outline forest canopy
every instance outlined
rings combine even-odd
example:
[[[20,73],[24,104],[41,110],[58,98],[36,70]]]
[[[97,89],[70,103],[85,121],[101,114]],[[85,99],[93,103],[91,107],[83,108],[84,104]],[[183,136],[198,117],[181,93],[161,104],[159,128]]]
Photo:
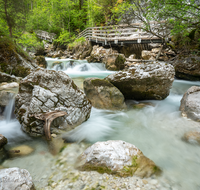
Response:
[[[26,32],[32,33],[36,30],[42,30],[57,34],[57,42],[68,43],[71,41],[83,30],[88,27],[111,25],[122,23],[130,24],[133,22],[142,22],[145,30],[151,32],[151,28],[150,21],[165,21],[167,27],[173,35],[177,36],[180,35],[194,38],[195,33],[200,31],[200,1],[194,0],[181,0],[183,1],[175,0],[0,0],[0,35],[10,35],[10,37],[19,38]]]

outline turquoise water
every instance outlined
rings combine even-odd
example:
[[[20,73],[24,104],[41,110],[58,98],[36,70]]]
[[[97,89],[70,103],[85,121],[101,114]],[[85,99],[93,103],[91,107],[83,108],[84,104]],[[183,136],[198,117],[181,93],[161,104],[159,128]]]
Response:
[[[200,82],[192,82],[181,80],[175,80],[172,87],[170,95],[165,100],[159,101],[143,101],[145,102],[149,102],[154,106],[148,106],[142,109],[130,109],[126,111],[116,111],[102,110],[93,108],[90,119],[69,133],[63,134],[63,136],[74,140],[78,142],[83,141],[94,143],[98,141],[104,141],[112,139],[119,140],[123,140],[131,143],[137,146],[144,154],[146,156],[153,160],[156,164],[162,168],[163,172],[159,179],[168,182],[178,189],[185,190],[200,190],[200,146],[193,144],[189,144],[183,141],[182,137],[185,132],[200,127],[199,123],[181,117],[179,109],[181,98],[188,88],[194,85],[200,86]],[[13,165],[25,168],[29,170],[34,179],[38,179],[43,175],[48,175],[49,171],[47,165],[54,157],[48,153],[48,146],[45,141],[32,139],[28,137],[20,130],[20,126],[18,122],[14,120],[8,122],[4,121],[0,121],[0,132],[10,139],[10,144],[15,143],[16,139],[21,139],[22,143],[26,142],[35,148],[35,153],[25,158],[18,158],[10,161],[6,161],[3,166],[11,167]],[[112,71],[107,71],[102,63],[88,63],[85,61],[73,61],[75,62],[73,66],[70,65],[69,59],[62,60],[47,58],[48,66],[49,69],[62,70],[67,74],[74,79],[76,84],[82,87],[82,81],[88,77],[96,77],[103,78],[114,72]],[[53,61],[59,61],[63,62],[62,69],[56,66],[52,67]],[[36,163],[42,160],[47,160],[41,163],[37,169],[34,164],[34,160],[38,160]],[[130,104],[137,103],[136,101],[131,100],[126,103]],[[45,172],[41,173],[43,167]],[[44,155],[40,153],[44,151]],[[32,162],[32,165],[27,164]],[[13,136],[18,138],[12,138]]]

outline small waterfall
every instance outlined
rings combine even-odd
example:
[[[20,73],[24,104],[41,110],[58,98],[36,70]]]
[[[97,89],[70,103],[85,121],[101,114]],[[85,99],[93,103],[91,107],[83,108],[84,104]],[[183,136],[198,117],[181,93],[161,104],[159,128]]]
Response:
[[[114,73],[116,71],[110,71],[106,69],[104,64],[102,63],[89,63],[85,60],[80,60],[64,59],[46,58],[45,58],[47,62],[47,69],[57,70],[57,71],[61,70],[63,71],[72,78],[82,77],[83,78],[93,77],[104,78],[110,74]]]
[[[7,123],[11,121],[11,120],[15,118],[14,112],[15,104],[15,94],[10,94],[10,99],[9,103],[6,107],[4,113],[5,118]]]

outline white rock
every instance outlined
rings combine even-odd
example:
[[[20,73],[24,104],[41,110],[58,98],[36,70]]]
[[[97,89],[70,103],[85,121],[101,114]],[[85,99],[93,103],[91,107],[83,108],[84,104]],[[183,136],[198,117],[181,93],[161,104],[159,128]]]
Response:
[[[132,176],[133,174],[137,176],[144,177],[148,177],[152,175],[155,171],[156,166],[153,161],[144,156],[142,152],[135,146],[129,143],[119,140],[109,140],[111,141],[102,142],[98,142],[94,144],[90,147],[86,149],[84,153],[82,153],[78,160],[77,168],[81,169],[82,170],[96,170],[100,172],[105,172],[117,174],[121,176]]]
[[[21,169],[14,167],[15,168],[1,169],[0,172],[0,189],[3,190],[35,190],[34,184],[33,183],[32,178],[27,170],[23,169]]]

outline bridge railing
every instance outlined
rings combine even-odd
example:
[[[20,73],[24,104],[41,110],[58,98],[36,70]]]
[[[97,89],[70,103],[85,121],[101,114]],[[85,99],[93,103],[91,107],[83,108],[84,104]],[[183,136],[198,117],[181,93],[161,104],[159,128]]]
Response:
[[[47,31],[37,30],[35,32],[37,36],[41,39],[42,39],[52,42],[56,35],[57,34],[46,32]]]
[[[138,43],[141,43],[141,40],[154,39],[161,39],[157,36],[161,35],[162,36],[167,35],[167,30],[160,25],[162,23],[152,22],[151,24],[152,30],[156,35],[152,33],[147,32],[142,29],[143,28],[141,23],[136,23],[129,25],[116,25],[110,26],[94,27],[90,27],[86,29],[79,34],[77,38],[84,37],[90,40],[92,40],[98,42],[104,41],[106,46],[107,42],[111,42],[118,43],[118,41],[137,40]]]

